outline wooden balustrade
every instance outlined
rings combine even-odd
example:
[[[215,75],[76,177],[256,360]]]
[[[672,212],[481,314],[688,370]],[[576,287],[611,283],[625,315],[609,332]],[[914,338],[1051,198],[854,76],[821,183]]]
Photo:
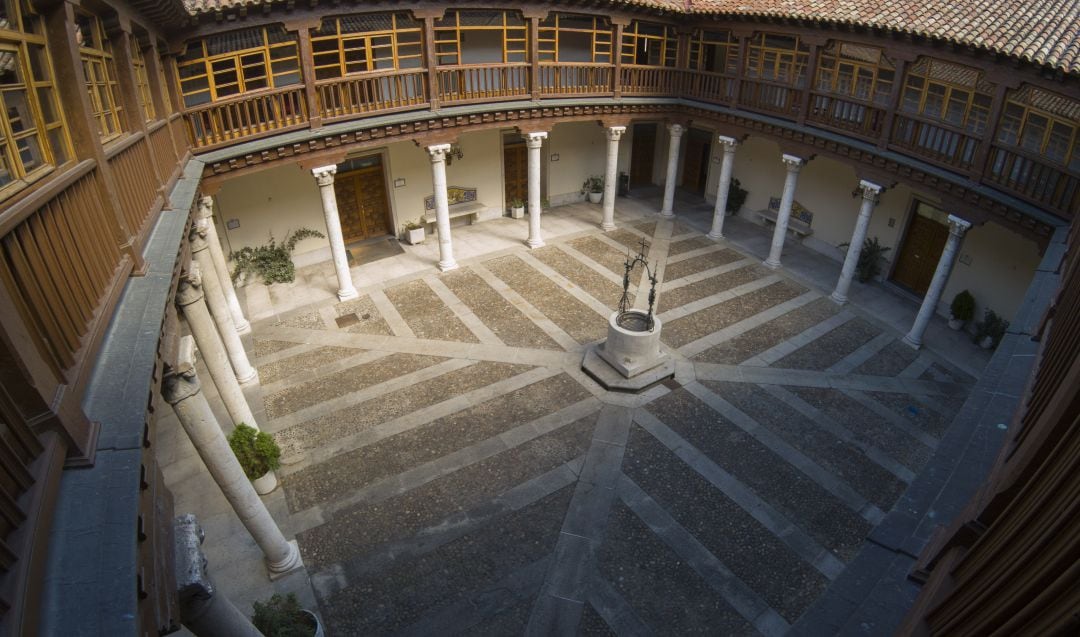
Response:
[[[730,103],[734,97],[736,85],[736,79],[730,76],[718,73],[687,71],[682,71],[683,78],[681,84],[683,96],[699,100],[715,103]]]
[[[317,82],[316,87],[320,116],[325,120],[350,117],[378,112],[386,112],[426,107],[429,103],[426,81],[427,70],[417,69],[373,75],[353,76]]]
[[[522,63],[439,68],[437,72],[439,101],[444,104],[479,101],[498,101],[531,96],[529,76],[530,65]]]
[[[1050,209],[1066,219],[1071,219],[1080,207],[1080,179],[1064,171],[1063,167],[1052,165],[1041,158],[1015,148],[1006,148],[995,144],[991,146],[990,156],[984,178],[995,186]]]
[[[972,168],[979,144],[979,139],[941,123],[932,123],[897,113],[889,146],[896,146],[909,154],[913,154],[950,168],[967,171]]]
[[[189,110],[184,114],[193,146],[201,148],[290,129],[305,124],[308,120],[303,85],[256,94],[247,94],[240,97],[223,100]]]
[[[161,173],[161,177],[167,182],[174,171],[179,159],[176,154],[167,121],[162,121],[154,124],[148,130],[150,142],[150,149],[156,164]]]
[[[157,190],[160,184],[151,167],[149,140],[145,134],[132,135],[130,142],[108,150],[108,163],[117,185],[117,193],[125,221],[130,229],[141,240],[147,235],[154,206],[160,206],[160,200],[155,204],[158,195]],[[167,166],[174,166],[176,162],[174,158]]]
[[[741,83],[741,88],[739,96],[739,107],[776,115],[791,119],[797,119],[801,108],[802,90],[784,84],[762,81],[744,79]]]
[[[173,147],[179,159],[183,160],[191,146],[182,114],[176,113],[169,118],[168,124],[173,143]]]
[[[856,100],[844,99],[829,94],[813,93],[810,102],[807,120],[814,124],[838,130],[848,134],[876,141],[881,134],[885,116],[884,110]]]
[[[540,94],[545,97],[550,96],[555,97],[571,95],[610,95],[613,91],[612,81],[613,73],[613,65],[607,64],[576,63],[540,64],[538,80]]]
[[[673,68],[631,65],[622,65],[620,72],[620,80],[622,95],[657,95],[678,96],[680,87],[681,70]]]

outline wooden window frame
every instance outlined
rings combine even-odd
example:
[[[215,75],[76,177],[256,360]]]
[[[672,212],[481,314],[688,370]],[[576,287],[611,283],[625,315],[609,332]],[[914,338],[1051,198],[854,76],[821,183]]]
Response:
[[[392,24],[391,29],[379,29],[368,31],[342,31],[342,21],[349,16],[324,18],[321,29],[313,31],[311,38],[315,80],[326,80],[366,73],[396,70],[423,70],[425,60],[423,22],[410,17],[406,12],[399,11],[385,14],[390,16]],[[346,52],[361,48],[365,51],[363,63],[367,68],[356,71],[347,70],[358,62],[347,60]],[[317,43],[337,42],[337,49],[316,50]],[[334,27],[334,34],[315,35],[332,23]],[[390,60],[392,68],[376,68],[378,61]],[[399,26],[399,21],[405,18],[416,25],[407,27]],[[419,64],[415,66],[402,66],[402,60],[416,60]],[[402,34],[415,34],[415,41],[402,41]],[[336,74],[320,77],[321,72],[336,69]],[[403,53],[408,47],[416,47],[416,53]],[[328,61],[335,52],[336,61],[320,63],[322,59]],[[382,38],[389,39],[388,43],[376,42]],[[389,56],[379,56],[384,50],[389,52]],[[354,43],[360,44],[354,47],[349,45]]]
[[[881,47],[831,40],[829,45],[821,49],[813,88],[815,92],[825,93],[883,108],[887,107],[896,84],[895,65],[891,63]],[[873,63],[844,56],[844,45],[876,50],[879,56],[878,63]],[[867,71],[870,75],[870,89],[867,97],[860,97],[857,92],[860,71]],[[850,86],[848,90],[841,90],[840,83],[841,74],[840,70],[843,65],[852,69]],[[883,72],[892,74],[892,79],[882,79]],[[831,76],[826,81],[826,74]]]
[[[0,96],[0,101],[4,106],[0,111],[0,158],[11,180],[0,187],[0,202],[51,173],[58,166],[68,163],[73,155],[70,136],[52,75],[53,69],[43,30],[43,22],[26,2],[15,0],[5,5],[13,12],[6,27],[0,28],[0,55],[10,55],[7,63],[12,65],[21,82],[4,86],[0,93],[20,90],[30,121],[23,124],[20,117],[21,130],[15,131],[6,101]],[[36,139],[40,165],[27,167],[19,149],[19,142],[32,137]],[[51,121],[47,120],[41,102],[43,94],[48,96],[55,119]],[[40,57],[37,65],[45,75],[44,80],[34,74],[35,65],[31,63],[32,46]]]
[[[590,38],[590,64],[614,64],[614,29],[607,17],[568,13],[552,12],[547,20],[541,21],[538,30],[538,59],[541,64],[555,64],[564,63],[560,58],[561,33],[579,33],[588,34]],[[562,18],[572,18],[576,20],[587,19],[592,20],[593,26],[589,29],[562,26]],[[606,55],[607,60],[597,59]]]
[[[807,83],[807,74],[809,63],[809,49],[798,36],[768,32],[756,32],[749,41],[743,67],[744,76],[748,79],[769,82],[799,89],[804,88]],[[794,40],[794,48],[774,46],[767,42],[770,37],[788,38]],[[786,63],[791,69],[790,79],[781,79],[779,71]],[[772,76],[767,76],[764,72],[767,66],[772,66]],[[774,58],[771,65],[765,62],[770,55]]]
[[[176,66],[176,79],[182,101],[186,109],[224,99],[232,99],[291,86],[303,85],[304,80],[300,61],[299,38],[294,34],[284,30],[287,36],[282,42],[270,43],[269,29],[283,29],[280,24],[246,29],[258,31],[261,37],[261,45],[207,55],[207,37],[188,44],[189,49],[196,46],[196,55],[187,59],[178,59]],[[188,97],[209,93],[208,101],[197,105],[188,103]],[[231,82],[217,82],[215,75],[234,73],[237,79]],[[295,70],[276,71],[274,66],[292,61]],[[204,80],[207,87],[192,91],[185,88],[199,80]],[[279,82],[279,78],[293,74],[297,76],[297,81],[289,83]],[[222,88],[237,87],[237,91],[221,97]],[[195,71],[191,76],[183,77],[184,69],[190,69]],[[224,66],[214,68],[219,63],[231,63],[231,70]],[[259,82],[265,82],[264,86],[248,87]],[[255,69],[261,69],[263,75],[257,75]],[[287,54],[291,46],[293,55]],[[252,73],[246,73],[245,69],[252,69]],[[279,55],[284,50],[286,55]]]
[[[738,73],[737,62],[739,43],[729,30],[716,30],[698,29],[691,35],[689,54],[689,68],[696,71],[719,74],[734,78]],[[706,71],[704,67],[706,59],[705,53],[709,47],[719,47],[723,52],[723,70]],[[725,40],[713,39],[713,36],[722,32],[727,36]]]
[[[137,94],[145,121],[150,122],[156,120],[156,115],[152,92],[149,81],[149,77],[143,51],[137,37],[130,35],[131,61],[134,70]]]
[[[631,24],[624,28],[620,51],[621,60],[623,65],[649,66],[657,68],[673,68],[677,66],[678,40],[674,26],[660,23],[634,20]],[[636,63],[637,55],[637,46],[640,41],[644,42],[646,49],[651,41],[656,46],[660,46],[660,64],[656,65],[648,64],[640,65]],[[642,26],[662,29],[663,34],[658,36],[650,33],[642,33]]]
[[[994,143],[1023,152],[1039,155],[1047,161],[1060,167],[1064,170],[1076,173],[1080,167],[1080,102],[1026,84],[1020,89],[1009,92],[996,127]],[[1068,127],[1071,131],[1068,140],[1064,157],[1060,160],[1051,158],[1047,152],[1055,125]],[[1033,116],[1045,118],[1047,124],[1039,140],[1038,149],[1031,149],[1024,145],[1025,133]],[[1048,99],[1072,101],[1071,107],[1076,113],[1056,113],[1049,109],[1040,107],[1032,103],[1039,94]],[[1015,138],[1011,141],[1002,138],[1002,133],[1009,129],[1005,125],[1007,119],[1016,117]],[[1019,117],[1012,115],[1009,109],[1020,109]],[[1074,161],[1078,164],[1077,168],[1070,167]]]
[[[437,66],[465,66],[461,62],[462,51],[461,46],[462,32],[475,31],[500,31],[502,35],[502,64],[529,63],[528,21],[522,17],[521,24],[511,24],[509,19],[511,15],[520,16],[520,12],[512,10],[455,9],[447,11],[442,19],[436,20],[433,32],[434,54]],[[485,26],[461,25],[462,14],[480,14],[491,13],[501,15],[501,25]],[[454,58],[452,62],[443,61],[444,58]],[[510,59],[519,55],[521,59]]]
[[[102,145],[122,137],[127,131],[127,115],[124,111],[111,43],[99,18],[85,11],[76,10],[76,16],[85,19],[90,32],[86,33],[78,32],[83,41],[79,43],[79,54],[83,67],[87,90],[90,97],[91,114],[98,127],[99,137]]]
[[[984,134],[990,125],[989,118],[993,105],[994,86],[983,79],[983,72],[979,69],[926,56],[922,56],[915,64],[911,64],[904,77],[899,106],[900,112],[943,124],[976,136]],[[950,67],[973,72],[977,78],[974,85],[949,81],[934,76],[934,66]],[[947,119],[950,105],[954,102],[957,91],[968,94],[964,101],[962,121],[957,123]],[[939,114],[927,114],[926,109],[927,99],[931,92],[932,85],[941,89],[941,109]],[[908,96],[910,92],[918,92],[918,105],[915,109],[909,106]],[[983,97],[983,105],[976,104],[976,97]],[[920,68],[925,62],[926,72]]]

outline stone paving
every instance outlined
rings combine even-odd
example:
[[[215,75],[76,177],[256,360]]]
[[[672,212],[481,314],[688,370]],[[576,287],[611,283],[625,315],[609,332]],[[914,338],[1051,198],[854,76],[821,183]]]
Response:
[[[321,616],[330,635],[379,634],[784,634],[840,574],[931,456],[974,379],[928,351],[915,352],[898,341],[903,335],[853,306],[836,307],[821,291],[767,268],[732,244],[710,241],[688,226],[654,218],[627,222],[615,233],[590,232],[550,240],[542,250],[515,248],[462,260],[462,269],[438,275],[427,270],[367,288],[362,298],[342,304],[327,300],[255,322],[252,355],[261,375],[259,417],[283,447],[282,488],[270,498],[286,532],[297,537]],[[677,361],[676,377],[638,396],[605,392],[579,369],[586,346],[602,337],[621,290],[621,255],[644,239],[661,280],[659,308],[665,346]],[[639,307],[646,297],[637,276],[631,284]]]

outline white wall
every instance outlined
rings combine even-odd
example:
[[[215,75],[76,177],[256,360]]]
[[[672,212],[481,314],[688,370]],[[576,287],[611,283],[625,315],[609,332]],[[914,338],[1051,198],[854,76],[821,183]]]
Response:
[[[960,255],[945,289],[938,312],[947,316],[953,296],[967,288],[976,299],[976,320],[982,320],[985,308],[991,309],[1008,320],[1012,319],[1019,307],[1040,261],[1038,247],[1035,242],[1022,237],[992,221],[979,226],[974,226],[966,233],[960,249]]]
[[[607,143],[605,129],[595,121],[560,124],[554,127],[545,143],[548,161],[547,188],[549,201],[555,206],[576,201],[580,201],[584,198],[580,192],[583,183],[587,177],[597,175],[603,176],[605,171]],[[559,161],[549,161],[553,154],[559,155]],[[620,170],[628,170],[628,163],[620,165]],[[620,141],[620,147],[626,143],[625,138]]]

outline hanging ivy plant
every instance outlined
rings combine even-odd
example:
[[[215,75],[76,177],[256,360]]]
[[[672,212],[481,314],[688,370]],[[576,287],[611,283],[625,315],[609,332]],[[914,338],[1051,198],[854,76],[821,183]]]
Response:
[[[280,244],[271,236],[267,244],[255,247],[245,247],[231,253],[230,258],[236,263],[232,276],[234,282],[244,275],[261,277],[265,285],[276,283],[292,283],[295,278],[295,267],[290,256],[299,241],[309,238],[324,238],[323,234],[315,230],[307,228],[301,228],[286,235]]]

